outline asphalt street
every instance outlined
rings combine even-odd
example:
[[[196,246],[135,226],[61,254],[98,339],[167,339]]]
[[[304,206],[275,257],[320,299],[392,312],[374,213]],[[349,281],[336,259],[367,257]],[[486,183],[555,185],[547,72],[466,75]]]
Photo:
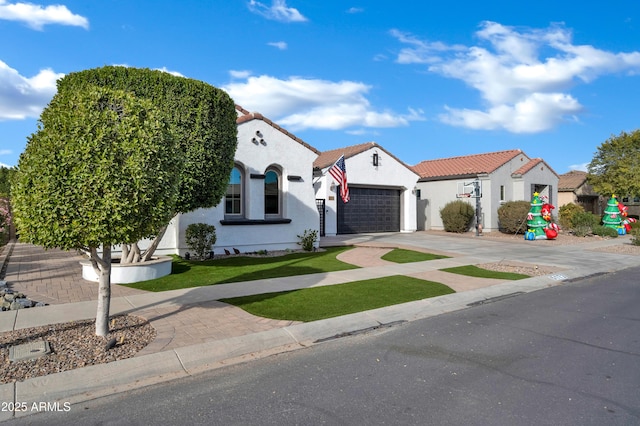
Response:
[[[339,338],[327,343],[124,393],[81,403],[64,410],[42,413],[12,420],[6,424],[89,425],[210,424],[239,425],[350,424],[516,425],[640,425],[640,367],[640,289],[637,278],[640,268],[636,267],[617,272],[576,280],[544,290],[486,301],[461,310],[358,335]]]

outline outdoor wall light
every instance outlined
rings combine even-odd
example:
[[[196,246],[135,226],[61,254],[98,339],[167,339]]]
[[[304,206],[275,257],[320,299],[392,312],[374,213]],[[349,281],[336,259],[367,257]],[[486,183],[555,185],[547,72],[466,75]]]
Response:
[[[258,145],[259,142],[258,141],[255,137],[253,139],[252,137],[252,142],[257,145]]]
[[[378,167],[379,163],[379,156],[377,152],[374,152],[373,155],[372,160],[373,166]]]
[[[263,137],[262,133],[258,130],[255,132],[256,136],[257,136],[261,138]]]
[[[266,141],[264,139],[260,139],[259,143],[263,145],[264,146],[266,146]]]
[[[335,183],[332,182],[329,188],[331,192],[335,191],[336,187]]]

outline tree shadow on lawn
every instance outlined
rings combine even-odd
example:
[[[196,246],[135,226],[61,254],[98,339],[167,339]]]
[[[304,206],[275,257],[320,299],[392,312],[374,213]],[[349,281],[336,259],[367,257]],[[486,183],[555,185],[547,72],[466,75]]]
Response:
[[[126,285],[132,288],[149,291],[163,291],[222,284],[306,275],[353,269],[357,269],[357,266],[345,263],[335,259],[336,253],[346,250],[343,248],[327,254],[326,260],[316,254],[304,253],[296,253],[282,256],[266,257],[236,256],[228,258],[200,261],[188,261],[174,256],[171,274],[162,278]],[[334,263],[327,267],[328,262]],[[316,266],[321,262],[323,266]]]

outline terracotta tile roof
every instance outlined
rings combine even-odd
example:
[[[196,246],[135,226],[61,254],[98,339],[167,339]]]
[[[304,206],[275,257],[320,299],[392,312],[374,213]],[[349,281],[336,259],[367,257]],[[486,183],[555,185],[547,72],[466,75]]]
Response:
[[[514,172],[513,171],[512,176],[521,176],[525,174],[531,170],[539,165],[542,165],[539,167],[546,167],[553,173],[558,176],[556,172],[541,158],[536,158],[531,160]]]
[[[575,170],[569,172],[559,176],[558,191],[562,191],[564,192],[569,191],[573,191],[583,185],[586,181],[587,176],[587,172]]]
[[[323,169],[332,166],[343,154],[346,160],[347,159],[361,153],[373,148],[378,149],[404,166],[411,171],[415,173],[413,169],[400,160],[381,146],[375,142],[368,142],[360,144],[322,152],[319,157],[315,160],[313,165],[314,169]]]
[[[524,154],[520,149],[509,150],[448,158],[422,161],[411,168],[423,179],[432,180],[443,179],[453,177],[463,177],[474,176],[491,173],[518,155]]]
[[[250,112],[238,105],[236,105],[236,110],[238,114],[238,118],[236,120],[237,126],[242,124],[256,119],[261,120],[268,124],[270,126],[281,132],[302,145],[319,155],[322,153],[312,146],[288,131],[275,123],[261,114],[256,112]]]
[[[512,173],[512,175],[519,176],[520,176],[526,173],[532,169],[539,164],[543,162],[543,160],[539,158],[534,158],[529,161]]]
[[[345,159],[352,157],[374,147],[379,147],[374,141],[361,144],[355,145],[322,152],[313,163],[314,168],[322,169],[331,166],[339,159],[341,155],[344,155]]]

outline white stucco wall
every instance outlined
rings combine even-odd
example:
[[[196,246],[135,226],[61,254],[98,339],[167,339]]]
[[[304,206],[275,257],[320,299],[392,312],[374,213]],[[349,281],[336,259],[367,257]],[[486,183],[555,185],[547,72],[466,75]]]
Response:
[[[516,183],[522,187],[518,190],[523,194],[522,199],[531,201],[532,195],[531,187],[533,184],[551,186],[551,191],[549,191],[547,187],[542,193],[549,197],[551,204],[558,206],[558,185],[559,179],[557,175],[549,169],[547,165],[543,163],[540,163],[523,175]]]
[[[483,229],[485,233],[499,230],[497,210],[504,202],[531,199],[531,184],[550,185],[551,191],[549,195],[553,203],[557,201],[558,176],[542,162],[521,177],[515,177],[511,175],[531,160],[526,155],[520,154],[487,176],[479,176],[482,186],[481,208]],[[422,223],[418,224],[418,229],[429,229],[440,230],[444,229],[439,211],[448,203],[455,200],[458,182],[472,182],[475,178],[423,182],[418,182],[417,186],[421,193],[421,200],[417,201],[421,211],[417,216],[423,218]],[[474,198],[464,199],[475,208],[476,204]],[[504,200],[500,199],[500,186],[504,186]]]
[[[373,187],[400,190],[400,232],[415,232],[417,223],[416,216],[416,198],[415,191],[418,175],[385,151],[376,146],[345,159],[349,187]],[[327,236],[336,235],[337,231],[337,205],[339,194],[336,189],[331,190],[331,185],[334,181],[326,168],[324,177],[316,178],[314,185],[317,199],[325,199],[325,232]],[[378,153],[378,167],[373,165],[373,153]]]
[[[249,224],[221,224],[225,220],[224,209],[224,198],[218,206],[208,209],[201,209],[177,216],[173,221],[161,243],[158,254],[170,253],[182,255],[191,249],[183,242],[187,225],[194,223],[205,223],[214,225],[216,229],[217,241],[213,249],[215,254],[224,254],[224,248],[233,252],[233,248],[246,252],[269,250],[300,249],[298,236],[308,229],[319,231],[319,215],[316,207],[312,176],[313,162],[317,156],[315,152],[259,118],[238,125],[238,145],[235,157],[236,163],[244,168],[243,185],[244,223],[253,222]],[[281,215],[277,218],[290,219],[290,223],[265,223],[265,218],[264,207],[264,179],[250,176],[264,174],[270,166],[280,170],[281,197]]]
[[[417,186],[421,194],[421,199],[419,202],[420,208],[424,210],[425,223],[418,227],[422,229],[444,230],[443,221],[440,216],[440,210],[448,203],[457,200],[461,200],[469,203],[475,208],[475,198],[456,198],[458,182],[470,182],[474,179],[447,180],[424,182],[418,182]],[[483,193],[484,191],[484,181],[483,183]]]

